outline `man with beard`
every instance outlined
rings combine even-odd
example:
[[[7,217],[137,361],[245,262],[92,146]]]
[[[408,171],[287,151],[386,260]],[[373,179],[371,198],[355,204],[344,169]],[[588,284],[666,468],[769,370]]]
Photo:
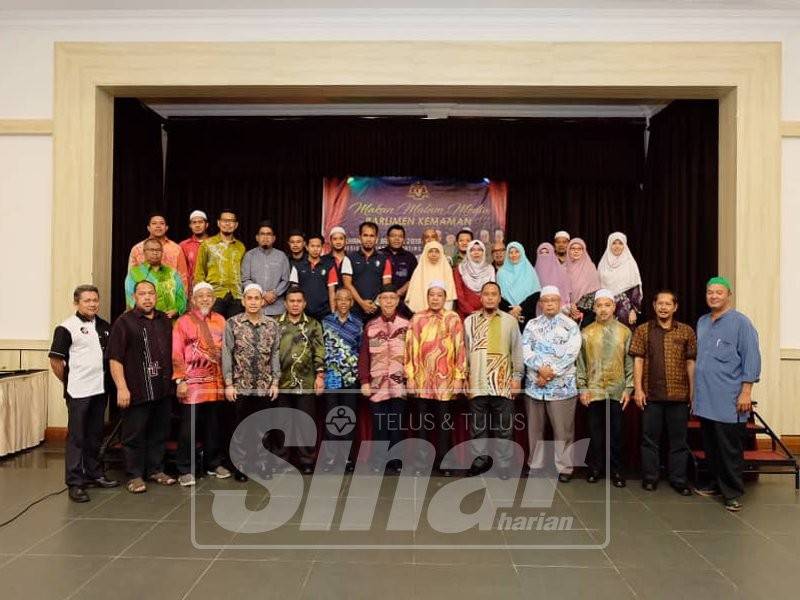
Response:
[[[344,287],[350,291],[354,300],[353,313],[363,321],[378,315],[379,308],[375,303],[375,299],[380,292],[382,285],[391,283],[392,274],[391,263],[385,255],[376,251],[376,246],[379,234],[378,225],[373,222],[362,222],[359,227],[359,234],[361,245],[359,250],[348,254],[348,259],[342,266],[342,272]]]
[[[396,224],[389,227],[387,234],[388,245],[381,249],[391,263],[392,273],[391,285],[394,285],[401,300],[399,309],[404,316],[410,317],[411,313],[403,301],[409,285],[410,280],[418,261],[414,255],[404,248],[406,233],[404,227]]]
[[[274,317],[282,314],[285,308],[283,296],[289,285],[290,265],[285,253],[273,246],[276,238],[271,221],[262,221],[259,225],[256,236],[257,247],[250,250],[244,255],[241,268],[241,276],[242,284],[245,288],[252,283],[258,284],[264,292],[264,304],[263,311],[265,315]]]
[[[203,241],[198,252],[194,276],[195,283],[204,281],[212,285],[216,299],[213,310],[226,318],[242,312],[241,299],[241,265],[245,250],[244,244],[233,236],[238,226],[238,217],[232,209],[222,209],[217,222],[219,233]]]
[[[144,249],[144,242],[148,240],[157,240],[163,248],[162,263],[178,272],[185,290],[189,290],[190,280],[190,275],[184,253],[180,245],[167,238],[168,225],[165,216],[159,212],[153,212],[148,219],[147,231],[149,235],[146,239],[134,245],[130,251],[128,265],[129,270],[146,262],[146,255]]]
[[[184,240],[179,244],[185,256],[188,268],[189,286],[186,290],[191,291],[194,281],[194,273],[196,265],[196,261],[200,246],[204,240],[209,237],[207,231],[209,225],[206,213],[200,210],[195,210],[190,214],[189,221],[189,227],[192,235]]]

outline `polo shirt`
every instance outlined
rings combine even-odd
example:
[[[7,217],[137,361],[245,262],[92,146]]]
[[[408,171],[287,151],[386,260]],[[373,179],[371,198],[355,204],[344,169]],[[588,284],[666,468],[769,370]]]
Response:
[[[292,261],[289,282],[296,284],[304,291],[307,305],[305,312],[316,319],[321,321],[325,316],[331,313],[328,295],[328,286],[336,286],[338,281],[334,259],[328,255],[322,255],[316,264],[312,265],[309,258],[298,261]]]
[[[50,358],[56,358],[64,360],[66,364],[65,370],[64,397],[84,398],[102,394],[107,391],[106,382],[107,371],[103,355],[110,335],[110,324],[100,318],[88,319],[77,312],[55,328],[49,355]]]
[[[403,248],[396,251],[387,246],[380,250],[387,256],[388,260],[391,264],[392,274],[392,284],[398,289],[407,283],[410,279],[418,262],[414,254]]]
[[[386,255],[375,250],[368,258],[360,248],[358,251],[348,253],[347,260],[342,262],[341,271],[342,275],[350,275],[354,286],[363,300],[374,300],[380,293],[383,283],[383,277],[392,277],[392,266]],[[352,308],[359,316],[362,312],[357,304]]]
[[[761,360],[757,332],[748,318],[738,311],[731,309],[713,321],[710,314],[703,315],[697,322],[697,357],[695,373],[694,414],[710,420],[729,423],[745,422],[749,415],[737,413],[736,405],[743,383],[755,383],[760,379]]]
[[[156,310],[153,319],[148,318],[137,307],[123,314],[115,321],[110,334],[107,352],[108,359],[117,361],[123,365],[126,383],[131,395],[131,404],[138,404],[159,400],[174,393],[174,385],[172,381],[172,323],[163,312]]]

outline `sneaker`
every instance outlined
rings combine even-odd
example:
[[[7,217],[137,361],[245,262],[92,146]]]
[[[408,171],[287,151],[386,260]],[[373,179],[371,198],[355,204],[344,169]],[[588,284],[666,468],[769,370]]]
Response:
[[[207,475],[215,477],[219,479],[225,479],[231,477],[231,472],[223,466],[218,466],[212,471],[207,471]]]
[[[708,486],[695,488],[695,493],[701,496],[707,497],[720,496],[720,491],[716,486],[710,485]]]
[[[729,499],[725,500],[724,506],[727,511],[731,512],[736,512],[740,511],[743,507],[742,502],[738,498]]]
[[[193,486],[197,483],[193,474],[183,474],[178,477],[178,482],[181,486],[186,487]]]

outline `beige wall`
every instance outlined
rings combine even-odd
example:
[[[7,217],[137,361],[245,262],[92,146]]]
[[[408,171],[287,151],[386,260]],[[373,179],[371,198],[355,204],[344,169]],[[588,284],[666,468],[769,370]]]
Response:
[[[394,13],[384,18],[360,17],[326,22],[325,15],[313,21],[283,13],[241,20],[231,16],[210,21],[188,16],[152,19],[146,14],[120,19],[93,18],[81,22],[57,16],[44,24],[21,20],[0,22],[0,89],[16,91],[0,93],[0,118],[50,118],[53,113],[53,42],[64,40],[172,40],[309,39],[384,39],[388,37],[447,39],[476,39],[585,40],[589,39],[624,40],[777,40],[783,42],[783,119],[800,119],[800,47],[797,23],[779,16],[746,20],[678,15],[631,18],[554,18],[543,27],[541,17],[517,12],[504,15],[486,15],[453,23],[449,13],[412,18]],[[23,209],[41,223],[47,223],[52,206],[49,189],[50,181],[51,150],[45,144],[16,137],[0,137],[0,152],[4,142],[12,155],[26,146],[34,147],[26,164],[10,173],[8,163],[0,160],[0,178],[12,182],[0,189],[0,209],[5,213],[19,209],[19,198],[30,198],[32,203]],[[60,318],[45,308],[35,318],[21,322],[5,310],[0,311],[0,339],[42,339],[48,337],[51,322]],[[49,228],[37,228],[24,233],[25,242],[47,250],[31,270],[19,269],[13,275],[51,281],[49,258],[51,248]],[[788,433],[800,432],[800,420],[793,407],[774,411],[778,429]],[[783,233],[797,221],[798,192],[789,184],[790,201],[784,200]],[[800,252],[784,242],[782,249],[784,265],[783,288],[795,278],[787,276],[786,265],[797,264]],[[780,337],[785,340],[800,339],[800,324],[785,316],[781,322]],[[56,398],[51,405],[51,426],[64,425],[63,407]],[[12,302],[4,285],[0,290],[0,306]],[[12,231],[11,239],[23,239],[22,231]],[[790,164],[783,172],[797,172]]]

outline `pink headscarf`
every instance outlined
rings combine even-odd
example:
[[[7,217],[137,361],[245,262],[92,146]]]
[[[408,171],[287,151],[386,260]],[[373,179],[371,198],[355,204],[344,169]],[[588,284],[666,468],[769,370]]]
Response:
[[[595,265],[588,253],[586,243],[580,238],[574,238],[569,241],[566,261],[567,271],[570,281],[571,297],[573,302],[576,302],[585,295],[601,288],[599,275]],[[569,248],[576,243],[583,248],[583,254],[579,259],[574,261],[569,257]]]
[[[556,255],[553,245],[547,242],[543,242],[537,247],[535,269],[542,287],[549,285],[555,286],[559,289],[562,303],[567,305],[570,301],[570,280],[565,266],[561,264]],[[541,248],[547,248],[550,252],[546,255],[540,255]]]

